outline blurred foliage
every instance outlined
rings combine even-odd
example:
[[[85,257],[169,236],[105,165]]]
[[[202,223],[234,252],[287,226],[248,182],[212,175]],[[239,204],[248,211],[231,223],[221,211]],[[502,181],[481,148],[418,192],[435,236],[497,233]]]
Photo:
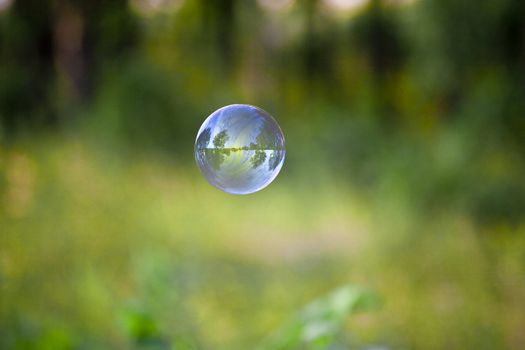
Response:
[[[260,348],[263,349],[323,349],[336,346],[335,338],[342,333],[342,329],[347,316],[352,313],[372,308],[378,305],[377,297],[372,294],[357,287],[349,285],[340,288],[323,298],[315,301],[303,308],[296,317],[274,335],[267,345]]]
[[[0,349],[247,349],[260,345],[265,349],[498,349],[525,349],[525,180],[525,1],[513,0],[477,2],[466,0],[89,0],[0,0]],[[259,105],[277,118],[287,138],[286,165],[274,184],[262,192],[248,197],[227,196],[207,185],[193,165],[194,138],[201,123],[213,110],[233,102]]]

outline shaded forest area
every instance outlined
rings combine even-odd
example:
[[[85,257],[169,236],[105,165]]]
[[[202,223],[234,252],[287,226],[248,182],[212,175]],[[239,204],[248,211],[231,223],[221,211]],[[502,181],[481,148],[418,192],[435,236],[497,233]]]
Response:
[[[504,154],[521,165],[515,179],[494,180],[497,192],[480,195],[503,203],[481,205],[479,218],[503,215],[504,219],[517,220],[524,214],[525,201],[521,175],[525,150],[525,24],[523,2],[510,0],[473,5],[470,1],[371,1],[354,10],[347,1],[347,12],[319,0],[285,1],[130,1],[40,1],[17,0],[1,12],[0,50],[0,115],[2,140],[9,143],[20,135],[44,132],[63,132],[70,129],[94,129],[95,137],[118,142],[133,147],[168,151],[189,160],[194,135],[203,117],[218,106],[239,101],[270,107],[293,135],[297,127],[323,131],[311,140],[324,158],[348,148],[348,156],[335,162],[352,172],[367,168],[360,161],[368,162],[373,153],[390,142],[413,137],[432,139],[448,128],[462,140],[466,167],[493,152]],[[368,182],[381,174],[354,174],[354,180]],[[507,193],[519,193],[519,198],[508,199]],[[451,191],[464,184],[448,184]]]

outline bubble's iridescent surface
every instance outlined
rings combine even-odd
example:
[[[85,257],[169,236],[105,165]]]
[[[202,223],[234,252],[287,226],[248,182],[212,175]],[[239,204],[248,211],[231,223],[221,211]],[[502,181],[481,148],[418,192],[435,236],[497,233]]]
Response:
[[[274,119],[266,112],[254,106],[237,104],[221,108],[214,112],[205,120],[198,133],[195,145],[195,155],[196,161],[201,171],[210,184],[225,192],[233,194],[249,194],[261,190],[272,182],[279,172],[283,164],[285,156],[285,146],[284,137],[280,128]]]

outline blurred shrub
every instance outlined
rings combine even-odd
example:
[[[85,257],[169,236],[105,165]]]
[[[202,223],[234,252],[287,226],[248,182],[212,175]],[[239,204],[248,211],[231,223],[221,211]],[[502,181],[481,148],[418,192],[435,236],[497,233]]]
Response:
[[[325,296],[314,301],[301,309],[293,319],[271,336],[267,343],[258,348],[262,350],[325,349],[339,346],[348,348],[350,342],[344,330],[345,320],[354,313],[373,310],[379,306],[379,300],[375,294],[355,285],[347,285],[336,290]]]
[[[164,72],[160,69],[140,59],[136,59],[114,67],[101,86],[93,109],[87,122],[94,138],[110,144],[114,143],[124,148],[162,150],[171,152],[180,157],[188,154],[193,145],[194,134],[188,132],[202,116],[198,114],[187,98],[187,92],[178,76]]]

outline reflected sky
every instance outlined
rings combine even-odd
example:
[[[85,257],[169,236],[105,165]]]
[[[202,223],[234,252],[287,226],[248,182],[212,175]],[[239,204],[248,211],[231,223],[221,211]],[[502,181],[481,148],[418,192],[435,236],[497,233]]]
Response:
[[[212,185],[226,192],[234,194],[249,194],[260,190],[272,182],[281,169],[285,156],[285,146],[283,134],[275,120],[266,112],[256,107],[247,105],[230,105],[217,110],[205,120],[198,133],[195,146],[195,155],[198,166],[205,177]]]

